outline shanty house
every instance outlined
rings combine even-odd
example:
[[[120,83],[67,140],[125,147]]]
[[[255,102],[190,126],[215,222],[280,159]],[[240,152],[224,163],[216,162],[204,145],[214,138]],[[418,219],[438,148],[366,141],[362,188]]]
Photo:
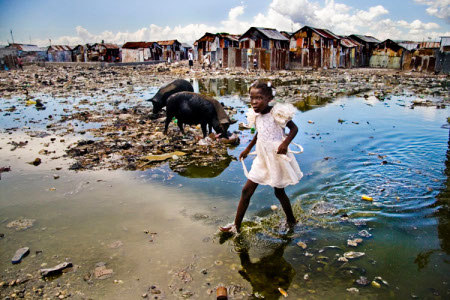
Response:
[[[408,69],[420,72],[435,72],[436,62],[437,58],[439,55],[440,42],[421,42],[417,44],[417,49],[412,49],[411,60],[410,58],[409,68],[404,62],[405,69]]]
[[[72,62],[72,49],[70,46],[64,45],[52,45],[47,48],[47,57],[49,62]]]
[[[239,49],[239,35],[233,35],[226,33],[218,33],[214,34],[210,33],[205,33],[201,38],[196,41],[196,50],[198,57],[198,59],[202,62],[205,56],[205,55],[209,55],[212,63],[217,63],[222,60],[223,67],[233,67],[240,66],[240,62],[241,52]]]
[[[122,62],[136,62],[155,61],[159,61],[162,55],[162,47],[158,43],[154,42],[126,42],[122,47]]]
[[[445,37],[441,37],[440,47],[436,63],[435,71],[439,73],[446,74],[450,74],[450,36],[443,36]]]
[[[176,40],[169,40],[165,41],[158,41],[157,43],[162,47],[163,55],[163,60],[167,61],[169,57],[170,58],[172,62],[180,59],[180,51],[181,43]]]
[[[239,41],[240,35],[236,35],[225,33],[217,33],[217,37],[219,38],[218,59],[222,59],[222,65],[224,68],[231,67],[240,67],[242,59],[241,58],[241,51],[239,48]]]
[[[187,60],[188,58],[188,53],[192,48],[192,46],[186,43],[181,43],[180,50],[180,59],[183,60]]]
[[[359,50],[359,55],[357,55],[357,60],[356,62],[357,66],[362,67],[368,67],[370,64],[370,58],[372,54],[372,52],[375,46],[379,44],[381,41],[371,36],[363,35],[358,35],[354,34],[349,36],[351,39],[359,43],[361,46]]]
[[[289,61],[289,39],[284,36],[278,31],[276,29],[257,27],[252,27],[240,37],[239,41],[240,47],[242,50],[242,68],[252,68],[256,57],[256,68],[268,70],[275,70],[286,69]]]
[[[199,39],[195,42],[196,44],[196,51],[198,56],[198,60],[202,63],[205,56],[205,55],[209,55],[211,60],[211,62],[216,62],[217,54],[217,50],[219,47],[219,37],[215,34],[206,32],[200,39]]]
[[[85,62],[89,61],[88,59],[88,55],[89,57],[93,47],[93,44],[85,44],[83,45],[78,45],[72,49],[72,57],[73,55],[72,61],[77,62]]]
[[[44,61],[46,60],[46,51],[35,45],[25,44],[21,44],[13,43],[15,44],[11,44],[6,48],[14,48],[18,50],[18,56],[22,58],[23,63],[29,62]]]
[[[290,69],[305,68],[311,68],[315,69],[320,68],[335,68],[339,66],[340,62],[340,37],[328,30],[315,28],[309,26],[305,26],[293,34],[290,39]]]
[[[358,62],[360,52],[360,48],[363,46],[357,42],[349,37],[344,36],[340,36],[340,45],[339,64],[339,68],[350,68],[359,67]]]
[[[370,67],[375,68],[403,69],[405,63],[409,65],[411,55],[411,51],[391,40],[387,39],[381,43],[376,46],[373,50],[372,55],[370,59]]]
[[[15,69],[17,66],[17,62],[18,50],[15,48],[6,48],[6,46],[0,46],[0,70],[6,70]]]
[[[97,43],[93,45],[90,59],[88,54],[88,60],[91,61],[112,62],[119,62],[120,60],[120,50],[119,46],[115,44],[111,44],[102,42],[103,43]]]

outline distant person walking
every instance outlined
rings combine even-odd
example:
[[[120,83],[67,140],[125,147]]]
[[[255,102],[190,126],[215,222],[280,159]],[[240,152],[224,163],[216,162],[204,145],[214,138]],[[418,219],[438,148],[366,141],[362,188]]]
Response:
[[[189,66],[190,70],[193,66],[193,55],[191,49],[188,53]]]
[[[23,70],[23,62],[21,58],[21,57],[18,56],[17,58],[17,62],[18,68],[21,68],[19,69]]]

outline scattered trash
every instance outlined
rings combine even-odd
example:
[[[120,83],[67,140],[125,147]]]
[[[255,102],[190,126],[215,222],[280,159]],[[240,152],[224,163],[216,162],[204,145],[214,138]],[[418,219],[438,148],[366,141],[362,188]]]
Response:
[[[96,267],[93,272],[95,279],[103,280],[104,279],[110,278],[113,274],[113,269],[107,269],[105,264],[100,266]]]
[[[303,249],[306,249],[307,248],[307,244],[301,241],[299,241],[298,243],[297,241],[297,245]]]
[[[367,230],[360,230],[362,231],[358,232],[358,235],[362,237],[368,238],[372,237],[372,233],[371,235]]]
[[[357,284],[362,286],[366,286],[370,284],[370,281],[366,278],[368,277],[360,276],[360,278],[356,280],[356,282]]]
[[[224,286],[218,286],[216,290],[216,299],[219,300],[224,300],[228,299],[227,290],[228,289]]]
[[[272,211],[274,211],[278,210],[278,209],[277,205],[271,205],[271,207],[270,207]]]
[[[16,264],[20,263],[23,258],[29,254],[30,250],[28,247],[24,247],[19,249],[18,249],[15,254],[11,260],[12,264]]]
[[[11,168],[9,167],[1,167],[0,170],[0,181],[1,179],[1,174],[5,172],[10,172],[11,170]]]
[[[381,288],[381,286],[378,282],[374,281],[372,281],[371,284],[372,287],[377,288]]]
[[[373,201],[373,198],[369,196],[365,195],[361,195],[363,196],[361,197],[363,201],[364,200],[369,201]]]
[[[14,228],[18,231],[27,229],[33,226],[35,221],[34,219],[26,219],[20,218],[11,222],[6,225],[7,228]]]
[[[344,253],[344,257],[348,259],[355,259],[361,257],[365,255],[365,253],[361,252],[355,252],[352,251]]]
[[[284,296],[282,297],[286,297],[284,298],[288,297],[288,293],[283,289],[280,287],[278,288],[279,292]]]
[[[347,240],[347,245],[349,246],[356,247],[361,243],[364,241],[360,238],[358,238],[351,240]]]
[[[29,164],[36,166],[39,166],[41,163],[42,162],[40,158],[36,158],[33,162],[29,162]]]
[[[42,269],[39,270],[40,275],[43,277],[44,277],[58,273],[62,272],[65,269],[73,266],[71,262],[65,262],[60,264],[59,264],[52,268]]]

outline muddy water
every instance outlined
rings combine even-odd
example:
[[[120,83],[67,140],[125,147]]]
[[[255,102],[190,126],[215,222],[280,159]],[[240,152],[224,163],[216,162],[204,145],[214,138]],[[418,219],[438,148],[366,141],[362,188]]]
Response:
[[[68,158],[46,159],[37,167],[28,164],[44,148],[55,152],[54,157],[62,155],[65,147],[81,136],[65,135],[65,142],[51,141],[51,137],[31,138],[19,131],[9,135],[4,128],[28,126],[43,130],[42,124],[25,123],[14,114],[2,117],[0,166],[11,166],[12,172],[2,174],[0,182],[0,232],[6,235],[0,242],[0,268],[3,281],[15,278],[15,274],[34,274],[44,263],[49,267],[64,261],[74,262],[75,270],[47,282],[56,289],[58,284],[72,293],[98,299],[135,299],[152,290],[160,290],[166,299],[191,296],[196,299],[212,299],[211,292],[219,283],[230,287],[236,298],[252,293],[272,300],[282,297],[277,288],[285,289],[291,298],[323,299],[332,297],[342,299],[356,297],[346,290],[353,287],[359,289],[358,297],[365,299],[406,298],[447,299],[449,295],[450,256],[448,217],[449,131],[440,127],[446,122],[449,110],[424,107],[408,108],[416,96],[406,94],[381,101],[372,96],[336,98],[332,103],[310,100],[308,110],[297,114],[294,121],[300,129],[295,141],[303,146],[306,151],[296,156],[305,175],[300,184],[286,189],[300,222],[293,232],[287,232],[281,227],[283,215],[269,208],[277,202],[270,187],[259,187],[252,200],[242,235],[235,239],[215,235],[217,226],[232,221],[241,189],[245,181],[240,163],[232,159],[215,168],[194,166],[179,174],[172,172],[168,164],[142,172],[110,171],[71,172],[67,170]],[[220,97],[221,101],[238,109],[236,120],[243,121],[247,107],[244,101],[249,82],[232,80],[194,81],[195,90]],[[111,278],[83,280],[100,261],[115,272]],[[34,227],[20,231],[5,227],[8,223],[21,217],[35,220]],[[17,266],[9,262],[17,248],[29,246],[32,253]],[[236,158],[253,136],[248,131],[242,131],[240,145],[228,150]],[[348,251],[364,252],[364,256],[345,263],[336,260]],[[370,233],[358,247],[347,246],[347,239],[358,238],[362,229]],[[10,141],[29,141],[28,146],[11,151]],[[24,107],[22,112],[33,112],[36,119],[46,117],[50,111],[38,112]],[[362,276],[367,277],[369,286],[361,286],[354,282]],[[379,281],[379,288],[369,284],[379,275],[389,286]],[[138,91],[137,97],[144,98],[156,91]],[[360,200],[362,194],[373,196],[373,202]],[[296,245],[300,241],[307,245],[306,250]],[[245,163],[250,167],[252,158],[248,158]],[[61,110],[60,104],[51,109]],[[237,130],[237,123],[230,129]]]

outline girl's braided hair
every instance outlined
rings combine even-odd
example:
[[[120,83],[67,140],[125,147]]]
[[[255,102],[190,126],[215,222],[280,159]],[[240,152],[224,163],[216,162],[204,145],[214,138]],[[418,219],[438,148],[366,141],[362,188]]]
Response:
[[[275,88],[270,81],[266,82],[257,80],[250,85],[249,92],[249,94],[252,88],[260,89],[264,95],[270,98],[271,99],[273,99],[276,94],[276,92]]]

